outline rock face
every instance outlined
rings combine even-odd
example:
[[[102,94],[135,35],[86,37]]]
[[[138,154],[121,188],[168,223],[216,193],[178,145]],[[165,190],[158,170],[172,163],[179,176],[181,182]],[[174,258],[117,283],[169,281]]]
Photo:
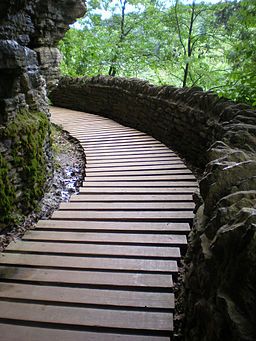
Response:
[[[58,71],[59,53],[55,46],[58,40],[62,38],[68,27],[75,19],[85,13],[85,6],[82,0],[1,0],[0,7],[0,167],[0,230],[26,212],[34,207],[37,200],[41,195],[51,176],[51,159],[50,132],[48,106],[48,101],[46,93],[46,81],[50,89],[56,84],[56,80],[59,76]]]
[[[79,79],[63,78],[50,96],[54,104],[68,108],[97,113],[113,118],[118,121],[149,133],[166,144],[173,147],[196,167],[200,168],[204,175],[200,183],[200,194],[195,195],[197,204],[195,221],[189,239],[189,247],[186,259],[187,268],[184,283],[185,289],[186,314],[185,341],[227,341],[256,340],[256,112],[247,106],[220,99],[212,93],[206,93],[197,88],[187,89],[179,89],[172,87],[155,87],[143,81],[108,77],[97,77],[89,79]]]

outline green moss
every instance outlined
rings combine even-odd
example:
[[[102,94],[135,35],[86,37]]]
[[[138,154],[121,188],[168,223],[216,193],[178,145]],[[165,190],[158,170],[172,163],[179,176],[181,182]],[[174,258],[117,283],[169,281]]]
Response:
[[[1,164],[0,179],[0,185],[1,189],[0,210],[1,213],[0,222],[12,221],[14,216],[18,214],[26,214],[36,207],[37,201],[41,198],[43,194],[47,176],[47,162],[45,158],[44,147],[45,141],[49,131],[49,121],[45,114],[38,112],[30,112],[26,110],[22,110],[17,115],[13,121],[0,133],[0,141],[8,141],[10,148],[8,155],[8,162],[2,155],[0,159]],[[17,172],[10,172],[13,168]]]
[[[11,220],[11,214],[14,206],[15,198],[15,190],[9,178],[10,170],[10,168],[8,164],[1,154],[0,156],[0,223],[5,221],[7,220]]]

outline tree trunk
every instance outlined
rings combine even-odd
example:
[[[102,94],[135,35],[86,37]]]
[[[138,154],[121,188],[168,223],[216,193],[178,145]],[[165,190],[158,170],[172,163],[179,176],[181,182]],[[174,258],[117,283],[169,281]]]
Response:
[[[189,63],[186,63],[186,65],[184,71],[183,83],[182,87],[186,87],[187,83],[187,81],[189,70]]]
[[[111,76],[113,76],[113,78],[116,74],[116,67],[112,65],[111,65],[109,69],[108,75]]]
[[[120,32],[119,41],[117,42],[115,55],[111,61],[111,63],[108,74],[110,75],[108,76],[115,76],[117,72],[117,69],[115,65],[119,57],[119,52],[121,45],[121,44],[125,38],[125,36],[129,33],[129,29],[125,34],[125,12],[127,1],[128,0],[124,0],[122,3],[122,0],[120,0],[121,8],[121,13]]]
[[[192,10],[191,14],[189,30],[188,35],[187,46],[187,50],[185,49],[188,58],[190,58],[192,55],[193,50],[192,41],[191,42],[192,38],[193,26],[195,18],[195,1],[193,1],[192,6]],[[185,65],[183,81],[183,85],[181,86],[185,87],[187,86],[187,82],[189,71],[190,64],[189,60],[188,60]]]

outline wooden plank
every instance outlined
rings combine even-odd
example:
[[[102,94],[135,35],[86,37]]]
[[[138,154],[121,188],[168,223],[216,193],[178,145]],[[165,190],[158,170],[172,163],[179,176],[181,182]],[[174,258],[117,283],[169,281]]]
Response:
[[[118,175],[103,176],[96,174],[98,175],[89,175],[85,177],[85,182],[92,181],[115,181],[115,180],[119,182],[122,181],[132,180],[133,181],[149,181],[153,180],[156,182],[164,180],[169,180],[167,181],[173,180],[179,182],[182,180],[191,180],[197,184],[196,180],[193,174],[175,174],[159,175],[161,174],[153,175],[131,175],[121,176],[123,175],[118,176]]]
[[[101,257],[83,257],[43,255],[31,254],[13,253],[3,254],[0,254],[0,264],[9,265],[35,266],[39,267],[41,266],[70,269],[109,270],[145,272],[152,272],[159,273],[163,272],[170,273],[174,273],[178,271],[177,265],[176,261],[168,260],[158,260],[138,259],[116,258],[113,259]]]
[[[123,137],[127,139],[131,139],[139,137],[139,138],[146,137],[148,137],[137,131],[122,130],[124,131],[118,130],[113,130],[110,128],[113,131],[102,130],[102,132],[93,131],[85,129],[84,133],[82,133],[78,131],[70,131],[70,133],[78,138],[81,142],[86,143],[92,141],[102,143],[106,140],[108,141],[109,139],[113,140],[114,139],[118,139]]]
[[[86,123],[82,120],[78,120],[74,125],[71,125],[68,121],[67,124],[70,131],[79,133],[84,135],[87,133],[95,133],[100,134],[104,132],[104,133],[121,132],[137,132],[139,131],[133,128],[123,126],[117,123],[116,123],[109,121],[103,121],[99,120],[95,122],[90,122],[90,120],[89,119]],[[80,127],[78,126],[81,125]]]
[[[85,148],[85,152],[88,158],[92,159],[102,157],[102,158],[111,157],[134,156],[143,155],[143,156],[150,155],[160,155],[158,156],[165,155],[169,155],[173,157],[176,156],[177,158],[177,155],[166,148],[161,148],[148,149],[144,148],[140,150],[136,150],[132,148],[131,150],[122,150],[102,151],[100,152],[99,150],[93,151],[87,151],[87,148]]]
[[[116,131],[137,131],[136,129],[128,127],[123,126],[114,122],[110,124],[106,122],[101,122],[101,124],[99,125],[94,124],[96,123],[89,124],[88,123],[84,129],[86,129],[86,131],[95,132],[100,134],[103,131],[107,131],[111,132]],[[75,131],[82,132],[80,133],[84,134],[84,132],[83,128],[79,127],[78,125],[83,123],[83,120],[77,120],[74,125],[72,129],[70,123],[69,124],[70,130]]]
[[[93,139],[85,140],[79,139],[81,144],[86,146],[90,146],[98,144],[103,145],[115,144],[117,145],[120,143],[140,142],[146,142],[151,141],[151,142],[155,141],[152,137],[146,136],[137,136],[132,138],[126,137],[121,137],[121,136],[117,138],[107,139],[106,138],[101,140],[99,139]]]
[[[129,134],[130,133],[124,134],[114,134],[111,136],[97,135],[91,136],[87,136],[85,133],[85,136],[78,139],[82,142],[81,143],[95,142],[120,141],[126,141],[131,139],[140,140],[144,138],[145,138],[148,140],[149,140],[146,134],[138,132],[137,133],[133,133]]]
[[[124,127],[123,128],[119,126],[120,127],[116,127],[104,126],[104,129],[110,129],[110,133],[111,132],[113,128],[113,132],[126,132],[130,133],[132,132],[137,133],[138,131],[138,130],[130,128]],[[157,140],[156,140],[151,136],[146,134],[144,137],[153,140],[158,143],[164,145],[164,144]],[[97,128],[95,125],[95,130],[96,128],[99,136],[101,133],[101,127],[102,123],[99,124],[97,124]],[[86,138],[86,132],[85,132],[83,134]],[[87,130],[86,126],[84,129],[87,131]],[[120,134],[120,137],[122,137],[122,134]],[[131,138],[131,142],[132,140],[134,138]],[[83,122],[80,124],[84,124]],[[94,131],[96,134],[96,130]],[[82,134],[81,130],[80,133]],[[105,141],[101,142],[104,143],[104,142]],[[91,127],[90,129],[92,129]],[[122,130],[123,129],[125,130]]]
[[[185,234],[190,231],[190,227],[188,223],[178,223],[144,222],[108,222],[104,221],[104,223],[95,221],[60,220],[39,220],[37,224],[37,229],[65,230],[65,229],[74,231],[78,230],[90,232],[94,231],[98,232],[103,231],[127,232],[131,232],[166,233],[181,233]]]
[[[164,179],[163,181],[159,180],[152,180],[154,179],[141,181],[137,180],[133,180],[132,176],[129,180],[128,176],[125,181],[119,180],[118,176],[115,180],[113,176],[111,180],[99,179],[97,181],[94,177],[85,177],[85,181],[83,183],[83,187],[80,186],[80,191],[84,186],[84,188],[88,188],[89,191],[91,187],[94,188],[99,188],[110,187],[114,188],[118,187],[119,188],[127,188],[131,187],[136,188],[150,187],[151,189],[156,188],[156,192],[160,188],[166,188],[168,189],[174,187],[192,187],[197,188],[197,182],[192,179],[184,179],[179,181],[175,180],[171,180],[169,181]]]
[[[155,341],[170,341],[169,336],[136,335],[130,334],[107,333],[107,332],[102,333],[83,331],[52,329],[48,326],[48,328],[43,328],[27,326],[11,324],[0,324],[0,328],[2,339],[8,341],[63,341],[84,341],[88,340],[93,341]]]
[[[82,117],[78,117],[72,122],[68,121],[71,119],[64,120],[63,123],[67,126],[70,131],[75,132],[79,132],[84,134],[88,131],[96,131],[100,132],[100,128],[105,129],[118,129],[131,130],[138,131],[135,129],[123,126],[113,121],[107,119],[103,119],[96,117],[95,118],[91,117],[86,117],[88,118]]]
[[[128,131],[128,133],[120,134],[118,134],[120,135],[115,137],[119,138],[123,138],[122,137],[128,140],[129,138],[130,137],[131,139],[139,137],[144,138],[142,137],[147,138],[152,140],[156,140],[151,136],[138,130],[134,129],[132,132]],[[88,126],[90,129],[90,123],[88,122],[81,122],[81,129],[85,128],[84,129],[84,137],[86,138],[87,136],[86,131]],[[104,123],[99,121],[100,122],[94,123],[93,123],[95,128],[102,128],[100,127],[104,124],[105,127],[107,127],[108,123]],[[79,130],[73,128],[72,129],[68,123],[67,125],[68,129],[73,133],[78,132],[82,133],[82,130],[79,131]],[[104,137],[105,136],[100,134],[102,133],[99,133],[97,134],[99,138],[102,136]],[[130,132],[131,133],[135,135],[134,136],[130,136]],[[104,138],[103,141],[104,143]]]
[[[69,303],[83,305],[98,305],[122,307],[137,307],[144,308],[173,309],[174,307],[174,295],[169,293],[149,292],[110,290],[97,289],[60,287],[52,286],[45,286],[26,284],[0,282],[0,302],[2,298],[7,298],[29,300],[59,303]]]
[[[113,141],[117,140],[118,141],[126,139],[134,139],[132,138],[138,139],[143,138],[148,136],[144,133],[138,131],[133,133],[118,134],[120,133],[104,134],[94,134],[96,135],[90,134],[92,135],[88,134],[87,136],[86,131],[84,137],[82,137],[79,139],[81,142],[94,141],[98,142],[103,141],[103,142],[108,141]]]
[[[133,170],[135,169],[127,170],[119,170],[114,168],[110,170],[102,171],[95,171],[95,167],[94,169],[87,169],[86,172],[86,178],[90,179],[91,176],[98,176],[96,177],[102,176],[106,177],[107,176],[148,176],[160,175],[159,176],[161,180],[161,176],[171,175],[188,174],[193,174],[187,169],[155,169],[149,170],[145,169],[141,169]]]
[[[88,141],[83,143],[86,147],[87,148],[109,148],[118,147],[116,148],[131,146],[138,146],[153,145],[157,144],[158,145],[164,145],[164,144],[148,136],[143,139],[134,139],[136,138],[119,141],[106,141],[92,142]]]
[[[113,183],[117,181],[122,182],[133,182],[136,186],[136,183],[146,182],[150,183],[165,182],[177,183],[178,185],[183,182],[191,182],[195,183],[199,187],[197,181],[189,174],[184,173],[180,174],[181,178],[179,180],[174,178],[180,176],[176,174],[150,174],[150,171],[144,175],[139,171],[134,174],[128,174],[128,172],[124,172],[124,175],[118,175],[118,173],[113,172],[109,172],[113,174],[106,175],[102,172],[98,171],[99,172],[89,172],[84,178],[84,183],[87,182],[99,181],[104,182],[113,182]]]
[[[111,194],[83,194],[75,194],[70,197],[70,202],[108,202],[133,202],[137,203],[142,202],[166,202],[166,203],[170,202],[189,201],[193,201],[191,194],[175,194],[177,193],[169,194],[138,194],[140,195],[134,194],[124,194],[121,196],[115,193]]]
[[[137,130],[132,128],[124,127],[120,125],[110,125],[102,124],[102,126],[98,127],[94,125],[90,126],[92,127],[88,126],[83,130],[83,129],[70,129],[70,133],[71,132],[78,134],[82,136],[85,136],[87,133],[100,134],[104,132],[104,134],[107,133],[119,132],[121,134],[125,132],[137,132]],[[79,124],[79,121],[78,123],[75,124]]]
[[[85,143],[86,144],[92,142],[96,142],[100,143],[118,141],[126,141],[128,140],[132,141],[133,139],[138,140],[142,140],[140,139],[146,138],[147,141],[151,141],[149,140],[147,135],[137,131],[137,132],[116,133],[106,134],[105,133],[99,134],[92,134],[85,132],[83,136],[78,136],[81,143]],[[76,136],[75,132],[74,134],[73,132],[74,136]]]
[[[23,240],[57,241],[76,242],[84,243],[82,242],[93,243],[101,243],[108,244],[106,243],[127,244],[153,244],[155,245],[160,244],[173,246],[178,245],[187,245],[187,240],[185,235],[178,235],[174,234],[164,235],[159,235],[147,233],[140,234],[124,233],[94,233],[86,232],[88,233],[74,232],[60,232],[38,231],[34,230],[28,232],[24,235]]]
[[[86,154],[88,157],[105,156],[127,155],[134,155],[157,154],[155,153],[161,154],[166,153],[170,155],[176,155],[175,153],[170,151],[167,147],[163,147],[159,146],[161,147],[157,147],[145,148],[147,147],[139,148],[129,148],[116,150],[102,151],[98,150],[98,149],[91,151],[86,148]]]
[[[101,210],[105,209],[110,210],[132,210],[147,209],[145,210],[151,209],[158,210],[156,209],[167,210],[178,209],[193,210],[196,205],[192,202],[159,202],[122,202],[113,202],[107,203],[103,202],[93,203],[84,202],[80,203],[81,202],[75,202],[61,203],[59,209],[62,210],[91,210],[89,209]]]
[[[125,127],[121,125],[110,122],[105,121],[97,121],[101,123],[100,124],[96,124],[95,122],[86,124],[83,120],[76,120],[73,122],[71,122],[75,124],[66,123],[69,125],[69,130],[73,132],[78,132],[82,134],[84,134],[87,132],[94,132],[99,134],[103,131],[105,132],[122,131],[120,132],[127,131],[136,131],[136,129],[128,127]]]
[[[96,122],[98,122],[99,123],[91,122],[92,118],[88,117],[86,124],[83,119],[72,122],[67,122],[71,127],[74,122],[75,122],[73,129],[77,129],[77,131],[83,131],[79,125],[77,123],[82,122],[80,123],[84,123],[84,129],[91,131],[96,131],[99,133],[101,132],[101,128],[104,129],[112,129],[110,130],[111,132],[113,128],[115,130],[123,129],[121,130],[128,131],[139,131],[135,129],[127,126],[122,125],[112,120],[104,118],[103,120],[99,118]]]
[[[85,141],[93,139],[99,140],[103,140],[103,141],[111,139],[120,138],[124,138],[124,137],[128,138],[139,137],[144,137],[148,136],[144,133],[139,131],[135,131],[131,132],[128,131],[124,133],[115,132],[107,133],[102,132],[101,134],[95,133],[95,134],[85,131],[83,135],[80,139],[82,140],[80,141]]]
[[[88,150],[116,150],[124,148],[130,148],[128,149],[135,148],[139,148],[143,147],[148,148],[152,147],[161,146],[168,148],[162,143],[156,140],[154,141],[146,141],[142,142],[134,141],[127,142],[115,144],[114,143],[112,144],[95,144],[97,145],[90,144],[85,148]]]
[[[84,134],[88,131],[97,132],[100,136],[101,132],[100,128],[105,129],[110,129],[110,133],[116,129],[118,132],[120,128],[121,130],[126,131],[140,132],[140,131],[134,128],[127,126],[122,125],[110,119],[103,119],[103,121],[100,117],[95,119],[88,117],[89,118],[78,119],[72,123],[67,120],[65,123],[72,132],[76,131],[82,133],[84,132]]]
[[[141,246],[137,247],[133,246],[105,245],[89,244],[67,243],[46,243],[48,242],[41,243],[30,241],[21,241],[17,242],[13,242],[6,248],[5,252],[11,251],[24,252],[42,253],[80,255],[108,256],[131,257],[140,257],[157,258],[166,259],[164,258],[172,259],[180,257],[180,252],[179,248],[175,247],[157,247]]]
[[[119,187],[121,188],[115,187],[82,187],[80,189],[80,193],[86,193],[84,194],[94,193],[98,193],[98,194],[102,193],[109,194],[114,193],[118,193],[120,196],[122,193],[126,194],[131,193],[135,194],[133,193],[142,194],[140,193],[147,194],[151,193],[158,194],[169,194],[174,193],[183,194],[194,193],[197,187],[198,186],[182,187],[178,187],[176,184],[176,187],[160,187],[156,188],[152,187],[140,187]]]
[[[53,219],[81,219],[94,220],[92,219],[101,220],[115,220],[124,221],[122,220],[131,221],[149,220],[151,221],[186,220],[193,219],[194,215],[192,211],[177,211],[179,210],[173,211],[147,211],[145,210],[141,211],[133,210],[127,211],[123,210],[117,211],[105,211],[97,210],[88,211],[90,210],[84,211],[76,211],[67,210],[63,211],[55,211],[52,216]]]
[[[187,170],[186,166],[184,164],[174,163],[174,164],[167,165],[169,164],[151,165],[142,165],[138,164],[131,166],[128,164],[124,166],[112,166],[106,167],[108,166],[99,167],[101,166],[95,167],[87,167],[86,172],[89,176],[89,173],[93,173],[114,172],[124,172],[128,171],[129,172],[134,171],[132,172],[141,171],[150,172],[148,171],[154,172],[154,173],[159,171],[164,172],[168,172],[165,174],[169,174],[169,172],[181,171],[182,170]]]
[[[136,145],[141,146],[146,144],[146,143],[150,144],[154,143],[154,139],[149,137],[146,137],[142,138],[135,138],[131,139],[125,138],[117,140],[113,140],[105,141],[107,140],[98,141],[94,141],[90,140],[86,141],[80,141],[80,138],[79,140],[81,144],[85,149],[88,148],[111,148],[114,146],[124,147],[127,146]]]
[[[175,160],[171,160],[168,158],[165,160],[151,160],[147,161],[137,159],[137,160],[130,161],[114,162],[106,162],[102,164],[101,163],[95,164],[96,163],[87,164],[86,167],[89,171],[90,168],[96,168],[101,169],[99,168],[114,167],[119,167],[140,166],[159,166],[157,167],[164,165],[168,166],[179,165],[184,165],[182,161],[178,158]]]
[[[86,128],[84,132],[76,131],[69,131],[76,136],[84,142],[100,138],[100,141],[104,142],[104,138],[109,139],[109,138],[113,139],[121,137],[125,137],[133,139],[134,137],[141,136],[146,136],[135,130],[128,130],[119,128],[107,127],[106,127],[101,129],[101,131],[97,130],[87,129]]]
[[[113,163],[118,164],[116,163],[122,164],[120,163],[124,164],[126,162],[133,163],[136,159],[134,158],[127,157],[123,158],[107,159],[103,159],[87,160],[87,162],[91,165],[102,164],[100,165],[105,166],[105,164]],[[176,157],[171,157],[173,158],[162,156],[163,157],[157,156],[153,157],[151,156],[147,157],[143,156],[138,158],[142,160],[139,162],[148,161],[158,161],[156,162],[164,161],[168,161],[172,160],[175,161],[179,161],[180,159]]]
[[[164,157],[174,159],[178,157],[174,154],[167,151],[162,152],[154,151],[156,152],[152,152],[146,153],[148,152],[135,153],[137,152],[131,153],[118,153],[114,155],[96,155],[90,156],[92,155],[87,155],[87,157],[88,163],[91,159],[92,161],[97,160],[102,160],[129,159],[136,159],[137,157],[142,158],[150,158],[148,159],[155,158],[160,158]]]
[[[39,304],[34,304],[14,302],[0,302],[0,318],[15,320],[22,320],[38,322],[63,324],[67,326],[72,325],[76,326],[100,328],[101,327],[127,329],[169,331],[173,329],[172,317],[172,313],[158,313],[134,311],[96,309],[88,308],[55,306]]]
[[[38,284],[37,282],[44,283],[50,283],[58,286],[61,283],[67,285],[78,285],[94,287],[100,286],[106,288],[111,287],[128,289],[126,288],[132,288],[136,290],[136,288],[145,289],[160,290],[164,289],[167,290],[173,287],[172,275],[159,273],[155,274],[137,273],[108,272],[100,271],[87,271],[52,269],[38,269],[19,266],[13,267],[1,265],[0,268],[0,280],[20,281]]]
[[[169,148],[162,144],[153,144],[152,142],[149,144],[137,145],[133,145],[132,143],[129,145],[124,146],[116,144],[112,146],[87,146],[86,148],[86,152],[90,154],[108,154],[125,153],[129,153],[138,152],[136,153],[143,152],[148,152],[152,151],[167,152],[174,154],[176,154],[176,153],[169,149]]]

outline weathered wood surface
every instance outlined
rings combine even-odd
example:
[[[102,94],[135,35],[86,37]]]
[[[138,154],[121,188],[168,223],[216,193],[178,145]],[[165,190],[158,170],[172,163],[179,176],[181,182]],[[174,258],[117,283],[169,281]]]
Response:
[[[36,229],[26,233],[21,241],[13,241],[0,257],[0,334],[2,339],[8,341],[67,341],[71,340],[124,341],[168,341],[172,335],[174,302],[173,281],[177,277],[179,260],[187,242],[186,238],[193,215],[193,207],[192,194],[197,187],[197,183],[193,175],[174,152],[153,138],[132,128],[122,126],[114,121],[95,115],[57,108],[52,108],[52,119],[55,123],[60,124],[75,137],[80,140],[87,156],[86,177],[78,195],[73,195],[69,203],[62,203],[51,219],[38,221]]]

